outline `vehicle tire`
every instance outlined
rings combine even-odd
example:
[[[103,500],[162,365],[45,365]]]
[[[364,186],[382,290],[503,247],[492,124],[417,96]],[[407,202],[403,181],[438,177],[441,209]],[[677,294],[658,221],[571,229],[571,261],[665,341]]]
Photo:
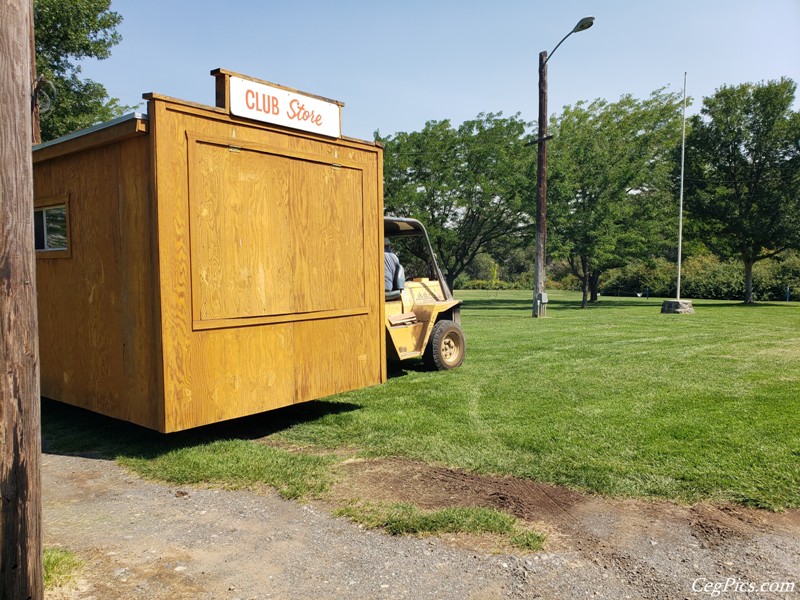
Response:
[[[465,339],[463,331],[459,325],[453,321],[447,320],[441,320],[435,324],[423,356],[424,363],[431,369],[446,370],[456,368],[462,364],[465,354]]]

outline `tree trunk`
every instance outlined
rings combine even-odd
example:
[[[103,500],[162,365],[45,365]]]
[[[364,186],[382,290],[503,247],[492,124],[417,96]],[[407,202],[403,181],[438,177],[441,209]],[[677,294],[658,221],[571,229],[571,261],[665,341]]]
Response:
[[[455,278],[451,278],[449,275],[445,275],[445,280],[447,285],[451,292],[451,294],[454,290]]]
[[[0,357],[0,453],[2,457],[0,464],[0,600],[39,599],[43,598],[41,524],[40,463],[41,448],[39,379],[33,226],[33,192],[31,146],[32,135],[31,104],[31,31],[32,5],[30,0],[0,0],[0,103],[2,118],[0,129]]]
[[[599,283],[600,273],[592,272],[589,279],[590,291],[590,302],[595,304],[598,300],[599,293]]]
[[[581,308],[587,308],[590,288],[588,264],[588,258],[585,256],[581,256],[581,265],[582,273],[581,271],[582,287],[582,301]]]
[[[754,261],[748,259],[744,259],[745,277],[745,294],[744,303],[750,304],[754,302],[753,295],[753,267]]]

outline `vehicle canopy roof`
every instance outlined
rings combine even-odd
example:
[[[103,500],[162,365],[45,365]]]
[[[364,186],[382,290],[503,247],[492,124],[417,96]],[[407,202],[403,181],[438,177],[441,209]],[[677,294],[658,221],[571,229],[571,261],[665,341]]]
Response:
[[[410,236],[427,236],[426,230],[420,221],[415,219],[389,216],[384,216],[384,233],[387,237]]]

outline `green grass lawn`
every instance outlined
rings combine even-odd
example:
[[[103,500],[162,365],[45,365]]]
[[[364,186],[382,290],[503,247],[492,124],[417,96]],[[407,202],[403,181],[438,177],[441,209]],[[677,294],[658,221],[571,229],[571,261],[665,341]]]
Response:
[[[478,507],[455,507],[432,511],[423,511],[413,505],[405,503],[396,503],[388,505],[369,503],[359,503],[346,506],[336,511],[337,516],[343,516],[369,528],[381,528],[393,535],[413,534],[418,535],[445,533],[484,533],[505,534],[509,539],[510,545],[529,550],[541,550],[545,539],[543,534],[518,528],[517,521],[513,516],[496,510]]]
[[[547,319],[530,318],[530,292],[473,292],[456,294],[465,301],[462,315],[469,353],[462,368],[446,373],[426,372],[411,365],[393,374],[386,385],[337,396],[335,401],[359,407],[296,424],[275,435],[280,439],[330,448],[349,445],[371,455],[398,455],[485,472],[511,474],[609,495],[663,497],[682,501],[721,500],[772,508],[800,507],[800,307],[796,302],[746,306],[730,302],[695,302],[695,315],[661,315],[658,300],[603,298],[596,306],[580,311],[577,294],[552,293]]]
[[[465,301],[462,314],[468,349],[465,365],[451,372],[430,372],[413,362],[391,371],[387,384],[212,427],[167,437],[90,414],[70,419],[68,410],[49,405],[44,412],[44,437],[53,450],[94,450],[115,457],[140,472],[180,482],[201,481],[235,484],[264,480],[292,496],[316,490],[326,466],[304,453],[254,445],[258,440],[322,450],[341,449],[368,456],[396,455],[487,473],[510,474],[615,496],[654,497],[685,501],[730,501],[773,509],[800,507],[800,304],[775,303],[746,306],[732,302],[694,301],[695,315],[660,315],[660,300],[603,298],[597,305],[581,311],[577,294],[553,292],[546,319],[531,319],[531,292],[475,292],[456,293]],[[294,477],[289,484],[276,483],[270,469],[253,468],[253,460],[278,465]]]

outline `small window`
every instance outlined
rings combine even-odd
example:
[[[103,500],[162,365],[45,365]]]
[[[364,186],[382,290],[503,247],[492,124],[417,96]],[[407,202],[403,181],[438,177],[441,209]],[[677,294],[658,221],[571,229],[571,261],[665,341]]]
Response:
[[[36,252],[50,253],[54,256],[69,256],[69,231],[68,208],[68,197],[61,197],[62,202],[57,204],[50,201],[45,206],[43,202],[37,202],[34,208],[34,238]]]

